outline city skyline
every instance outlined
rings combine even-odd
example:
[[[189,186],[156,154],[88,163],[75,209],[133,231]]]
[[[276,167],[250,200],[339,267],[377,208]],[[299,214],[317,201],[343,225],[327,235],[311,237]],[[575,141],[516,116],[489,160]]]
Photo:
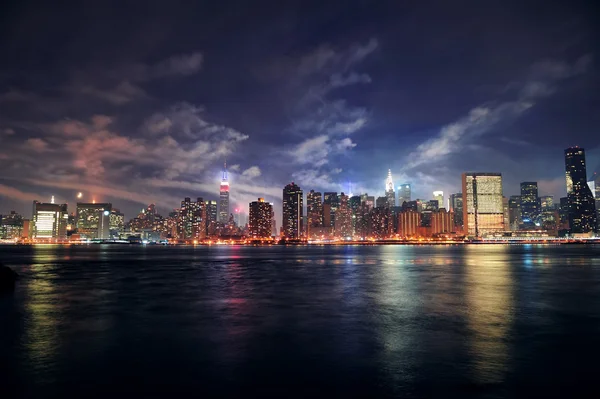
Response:
[[[505,192],[517,194],[521,181],[537,181],[539,193],[562,197],[565,193],[561,150],[576,144],[587,149],[588,175],[600,170],[600,142],[596,107],[600,84],[596,47],[598,32],[589,7],[583,3],[546,5],[543,16],[536,7],[511,0],[491,9],[474,0],[467,11],[443,1],[434,1],[434,8],[418,2],[410,5],[353,3],[304,4],[260,10],[248,4],[238,3],[239,14],[232,15],[219,8],[206,10],[200,5],[148,5],[144,14],[125,23],[120,6],[94,5],[95,23],[79,23],[76,36],[63,34],[73,15],[89,15],[87,6],[50,6],[31,0],[16,4],[0,18],[6,33],[0,37],[0,48],[7,57],[0,69],[0,213],[29,212],[31,200],[51,198],[73,204],[81,191],[83,200],[117,204],[129,218],[152,202],[165,214],[187,197],[215,200],[225,159],[231,186],[230,209],[243,208],[260,196],[274,203],[276,216],[281,214],[280,188],[290,181],[321,192],[347,192],[350,180],[353,192],[380,196],[382,179],[389,168],[397,187],[404,181],[412,184],[412,198],[427,198],[438,189],[448,195],[460,191],[460,173],[485,170],[502,172]],[[224,25],[231,27],[227,34],[212,34]],[[29,26],[32,34],[23,36],[21,26]],[[147,26],[161,27],[143,36]],[[280,21],[276,24],[263,23],[264,19]],[[247,22],[244,16],[260,14]]]

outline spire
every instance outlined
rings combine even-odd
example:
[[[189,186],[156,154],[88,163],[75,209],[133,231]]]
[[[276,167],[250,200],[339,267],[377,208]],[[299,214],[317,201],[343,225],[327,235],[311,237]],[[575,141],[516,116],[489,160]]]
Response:
[[[386,191],[394,191],[393,186],[394,188],[393,183],[391,169],[388,169],[388,173],[386,181]]]
[[[227,168],[226,159],[224,163],[224,168],[222,174],[222,180],[223,182],[227,182],[228,181],[228,177]]]

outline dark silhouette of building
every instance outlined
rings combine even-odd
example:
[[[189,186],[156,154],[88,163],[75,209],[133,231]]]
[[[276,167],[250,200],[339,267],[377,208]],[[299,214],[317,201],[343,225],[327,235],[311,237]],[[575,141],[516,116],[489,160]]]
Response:
[[[578,147],[572,147],[565,150],[566,183],[569,212],[569,220],[570,230],[571,234],[589,233],[596,230],[596,213],[594,197],[587,183],[587,177],[585,157],[585,149]]]
[[[302,223],[303,217],[303,193],[299,186],[292,182],[283,188],[283,233],[286,239],[300,239],[302,236],[303,227]]]
[[[522,182],[520,185],[520,196],[521,218],[521,227],[525,229],[535,228],[535,222],[539,214],[540,203],[539,203],[537,182]]]

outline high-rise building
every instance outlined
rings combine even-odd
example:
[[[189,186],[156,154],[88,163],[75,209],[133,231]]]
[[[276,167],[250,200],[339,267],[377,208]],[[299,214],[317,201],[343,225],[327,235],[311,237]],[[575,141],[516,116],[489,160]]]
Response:
[[[36,239],[59,240],[66,239],[67,230],[66,230],[68,215],[66,204],[42,203],[35,201],[33,203],[33,221],[32,236]]]
[[[454,194],[451,194],[450,199],[450,210],[452,210],[454,214],[454,222],[456,227],[462,230],[463,222],[463,202],[462,193],[458,193]]]
[[[554,197],[550,195],[546,195],[548,196],[543,196],[539,197],[540,203],[540,210],[544,212],[551,211],[555,210],[554,201]]]
[[[263,198],[258,198],[258,201],[251,202],[249,205],[249,215],[248,232],[250,237],[255,238],[270,238],[272,234],[272,222],[273,208],[272,204],[265,202]]]
[[[375,207],[378,208],[384,208],[389,207],[388,203],[389,205],[388,198],[386,197],[377,197],[376,201],[375,202]]]
[[[387,205],[382,207],[377,207],[373,209],[369,212],[370,232],[370,236],[380,239],[384,239],[390,237],[393,231],[393,226],[394,224],[392,218],[391,210]]]
[[[339,200],[337,192],[324,192],[323,203],[324,205],[328,205],[329,214],[329,218],[324,214],[322,219],[331,221],[328,227],[335,227],[335,217],[339,204]]]
[[[12,210],[8,215],[0,215],[0,239],[14,240],[26,236],[24,233],[24,223],[25,219],[19,214]]]
[[[411,185],[408,183],[403,183],[397,187],[398,193],[398,206],[402,206],[404,202],[409,202],[412,200],[411,197]]]
[[[361,194],[361,204],[363,204],[369,209],[373,209],[375,206],[375,197],[373,196],[369,196],[368,193],[364,193],[366,194]]]
[[[570,230],[572,234],[589,233],[595,231],[597,218],[594,197],[587,183],[587,175],[585,157],[585,149],[578,147],[572,147],[565,150],[566,181],[567,189],[567,196],[569,204],[569,218]]]
[[[420,226],[421,226],[420,213],[411,209],[400,211],[397,217],[398,219],[398,225],[397,232],[400,237],[404,238],[417,236]]]
[[[559,229],[564,231],[568,231],[569,229],[569,204],[568,197],[561,197],[559,200]]]
[[[112,209],[112,203],[77,203],[76,220],[77,232],[82,236],[88,239],[110,239],[110,216]]]
[[[462,178],[464,215],[463,216],[465,234],[474,237],[481,237],[504,230],[502,177],[500,173],[463,173]]]
[[[221,181],[220,185],[219,202],[219,222],[226,225],[229,221],[230,215],[229,192],[230,186],[229,187],[227,167],[225,163]]]
[[[509,200],[507,197],[503,197],[503,223],[505,227],[509,226]]]
[[[303,193],[299,186],[292,182],[286,186],[283,190],[283,233],[287,239],[301,239],[303,228],[302,224],[303,212]]]
[[[321,193],[311,190],[307,195],[306,199],[307,205],[307,222],[308,236],[311,237],[311,230],[315,228],[323,227],[323,205]]]
[[[511,231],[515,231],[519,230],[519,228],[522,222],[521,203],[521,196],[511,196],[508,201],[508,222],[509,222],[508,226],[505,226],[506,229],[510,229]]]
[[[218,213],[218,208],[217,201],[213,200],[205,200],[206,210],[206,225],[207,235],[214,235],[217,233]]]
[[[348,200],[348,196],[341,192],[339,199],[340,201],[338,210],[336,214],[335,226],[335,230],[336,236],[343,238],[349,237],[353,237],[352,218],[352,211],[349,204]]]
[[[392,176],[391,169],[390,170],[389,168],[388,173],[386,180],[386,184],[385,195],[387,199],[388,207],[392,208],[396,205],[395,200],[396,202]]]
[[[111,238],[119,238],[122,233],[123,233],[124,229],[125,220],[124,219],[124,214],[119,211],[117,208],[111,210],[109,217],[109,234]],[[156,219],[156,213],[155,208],[151,218],[153,223]]]
[[[535,223],[539,214],[539,203],[537,182],[522,182],[520,185],[520,192],[521,201],[520,199],[522,219],[521,222],[523,228],[535,228]]]
[[[437,201],[438,203],[437,209],[441,209],[445,207],[444,204],[444,196],[443,191],[434,191],[433,194],[433,200]]]

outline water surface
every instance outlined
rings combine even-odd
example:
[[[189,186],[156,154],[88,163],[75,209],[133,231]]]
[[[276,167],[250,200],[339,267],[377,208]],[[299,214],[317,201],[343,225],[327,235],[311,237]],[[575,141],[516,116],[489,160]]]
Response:
[[[600,397],[598,373],[600,361],[600,248],[588,246],[519,246],[497,245],[432,246],[165,247],[105,246],[66,246],[0,247],[0,260],[23,276],[14,294],[0,298],[0,380],[11,397],[120,397],[124,395],[155,397],[358,397],[570,397],[586,395]]]

